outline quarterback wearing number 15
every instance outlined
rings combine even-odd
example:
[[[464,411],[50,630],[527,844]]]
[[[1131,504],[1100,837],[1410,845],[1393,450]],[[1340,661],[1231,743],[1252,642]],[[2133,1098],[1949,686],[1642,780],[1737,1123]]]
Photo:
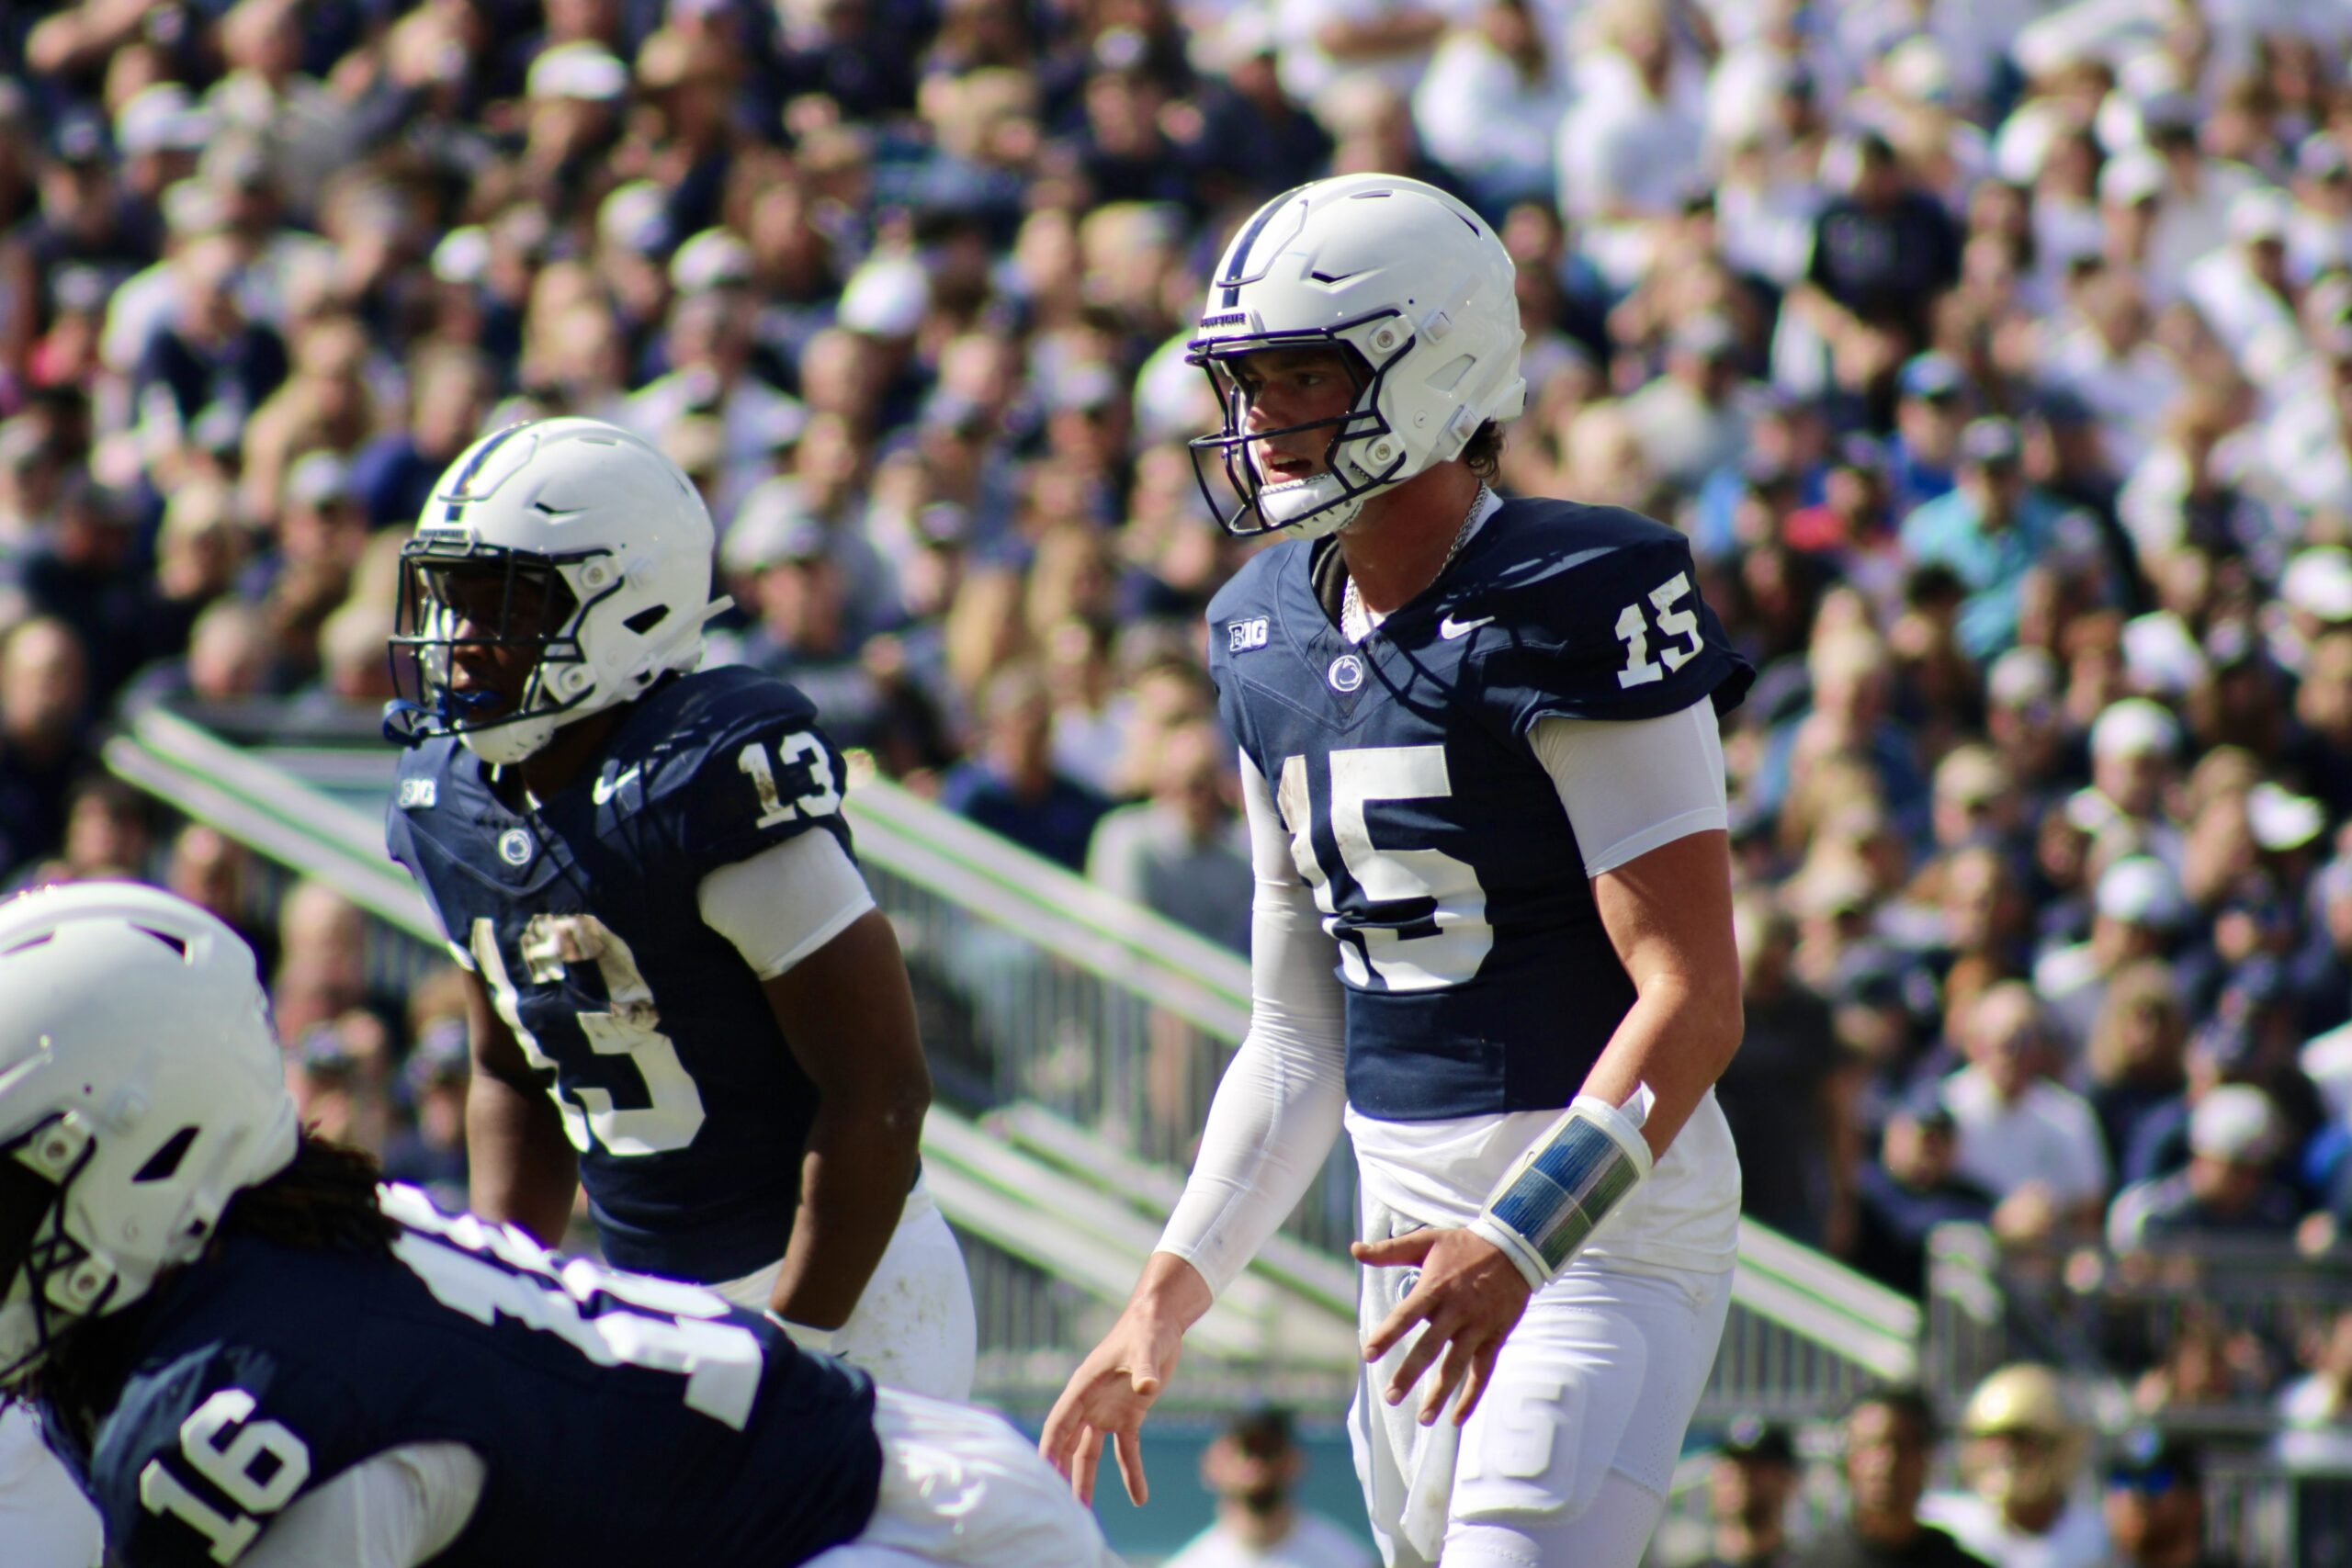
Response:
[[[1620,509],[1492,493],[1501,429],[1525,403],[1512,260],[1483,220],[1433,186],[1387,175],[1350,175],[1295,188],[1258,209],[1229,243],[1190,348],[1225,408],[1224,429],[1193,443],[1214,506],[1228,532],[1272,535],[1211,604],[1209,659],[1225,723],[1238,743],[1256,872],[1250,1028],[1217,1089],[1191,1179],[1124,1314],[1072,1378],[1045,1428],[1043,1450],[1087,1496],[1107,1438],[1132,1495],[1144,1491],[1137,1427],[1174,1367],[1184,1334],[1298,1201],[1345,1124],[1360,1167],[1363,1369],[1351,1417],[1351,1447],[1377,1540],[1391,1568],[1633,1568],[1641,1559],[1723,1330],[1736,1238],[1738,1168],[1713,1086],[1742,1036],[1718,715],[1737,704],[1753,676],[1699,594],[1687,542],[1674,530]]]
[[[582,1187],[607,1257],[621,1268],[698,1284],[775,1318],[801,1343],[840,1353],[888,1385],[948,1399],[967,1395],[976,1349],[970,1290],[957,1246],[920,1179],[917,1150],[930,1085],[895,936],[850,855],[842,759],[799,691],[743,669],[699,670],[706,623],[728,603],[711,596],[713,525],[699,494],[677,465],[637,435],[588,419],[554,419],[508,427],[475,442],[444,475],[406,547],[388,731],[407,743],[388,817],[389,851],[416,879],[470,981],[474,1073],[467,1109],[472,1209],[556,1246]]]

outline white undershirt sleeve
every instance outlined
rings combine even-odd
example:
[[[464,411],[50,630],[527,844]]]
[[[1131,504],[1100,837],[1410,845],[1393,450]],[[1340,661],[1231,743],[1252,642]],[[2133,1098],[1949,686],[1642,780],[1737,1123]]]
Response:
[[[1255,876],[1251,954],[1252,1006],[1250,1028],[1216,1091],[1193,1168],[1158,1247],[1189,1260],[1220,1294],[1305,1194],[1339,1135],[1345,1108],[1343,1006],[1331,939],[1291,855],[1290,839],[1265,779],[1245,753],[1239,761]]]
[[[774,845],[747,859],[709,872],[697,886],[697,902],[704,922],[728,938],[762,980],[775,978],[825,945],[876,904],[856,865],[830,831],[811,830]]]
[[[280,1513],[240,1562],[243,1568],[416,1568],[448,1549],[469,1521],[486,1480],[486,1464],[469,1447],[451,1441],[399,1447],[370,1457],[300,1498]]]
[[[1702,700],[1678,712],[1648,719],[1622,722],[1550,716],[1538,720],[1529,734],[1533,751],[1552,777],[1576,834],[1588,876],[1600,876],[1679,838],[1727,826],[1726,791],[1719,728],[1712,701]]]

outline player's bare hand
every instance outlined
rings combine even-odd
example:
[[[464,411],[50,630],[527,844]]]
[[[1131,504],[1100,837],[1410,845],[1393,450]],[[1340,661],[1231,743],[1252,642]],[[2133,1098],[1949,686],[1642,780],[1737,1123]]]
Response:
[[[1391,1404],[1400,1404],[1442,1351],[1439,1374],[1421,1399],[1418,1420],[1431,1426],[1457,1385],[1464,1391],[1453,1416],[1457,1426],[1467,1420],[1491,1379],[1500,1346],[1522,1315],[1532,1292],[1520,1270],[1498,1248],[1467,1230],[1430,1227],[1377,1242],[1352,1244],[1351,1252],[1359,1262],[1371,1267],[1419,1266],[1421,1274],[1416,1285],[1364,1341],[1363,1359],[1375,1362],[1400,1343],[1417,1322],[1429,1325],[1389,1381],[1385,1395]]]
[[[1184,1330],[1208,1308],[1213,1297],[1208,1284],[1192,1266],[1168,1254],[1155,1254],[1136,1292],[1114,1326],[1075,1371],[1046,1420],[1038,1450],[1070,1483],[1076,1499],[1091,1507],[1104,1438],[1109,1437],[1129,1499],[1139,1506],[1149,1497],[1139,1445],[1140,1424],[1178,1365]]]

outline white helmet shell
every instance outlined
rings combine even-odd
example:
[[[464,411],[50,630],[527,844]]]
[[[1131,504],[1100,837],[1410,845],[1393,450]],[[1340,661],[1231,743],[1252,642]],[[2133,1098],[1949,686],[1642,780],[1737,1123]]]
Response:
[[[460,455],[438,481],[402,557],[413,567],[510,563],[551,569],[570,592],[573,611],[564,624],[543,629],[537,667],[515,710],[476,717],[456,711],[446,683],[456,626],[450,613],[405,580],[402,592],[418,596],[394,645],[414,652],[421,679],[420,697],[393,720],[413,738],[444,729],[493,764],[520,762],[544,747],[558,728],[638,695],[666,671],[693,670],[703,656],[703,626],[729,603],[710,593],[716,530],[698,490],[677,465],[644,438],[621,427],[585,418],[558,418],[513,425],[481,439]]]
[[[231,1198],[284,1168],[297,1153],[298,1122],[250,948],[220,919],[174,896],[132,883],[93,882],[45,889],[0,905],[0,1156],[58,1189],[22,1257],[0,1261],[0,1387],[37,1367],[62,1326],[115,1312],[146,1295],[160,1271],[199,1257]]]
[[[1484,423],[1515,419],[1526,405],[1514,264],[1497,235],[1475,212],[1432,185],[1393,175],[1350,175],[1303,185],[1265,204],[1238,231],[1220,262],[1188,357],[1209,370],[1226,411],[1223,431],[1192,443],[1197,472],[1204,453],[1219,455],[1242,504],[1228,515],[1211,500],[1229,533],[1252,534],[1283,527],[1319,536],[1352,522],[1369,495],[1457,457]],[[1358,359],[1363,377],[1357,403],[1334,427],[1327,473],[1267,485],[1248,452],[1247,401],[1220,364],[1262,349],[1337,345]]]

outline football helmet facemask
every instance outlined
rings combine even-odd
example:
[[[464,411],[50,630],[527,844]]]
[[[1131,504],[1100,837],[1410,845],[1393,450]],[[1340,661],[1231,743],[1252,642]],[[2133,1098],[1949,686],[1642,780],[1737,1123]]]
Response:
[[[641,694],[662,673],[692,671],[702,658],[704,626],[731,602],[710,594],[715,530],[699,491],[678,466],[639,435],[596,420],[559,418],[512,425],[474,443],[445,472],[401,554],[401,583],[391,651],[396,698],[385,710],[387,737],[408,745],[447,732],[492,764],[519,763],[545,747],[560,728]]]
[[[284,1169],[298,1150],[298,1122],[251,950],[220,919],[171,895],[135,884],[96,882],[44,889],[0,905],[0,1390],[16,1385],[44,1361],[62,1332],[141,1300],[163,1270],[198,1258],[233,1196]]]
[[[1396,175],[1351,174],[1301,186],[1265,204],[1241,227],[1220,263],[1187,358],[1206,370],[1224,411],[1223,428],[1189,443],[1204,496],[1227,532],[1246,536],[1284,528],[1313,537],[1347,525],[1371,495],[1458,457],[1484,423],[1516,419],[1525,406],[1514,264],[1494,231],[1465,206],[1432,186]],[[1231,371],[1234,361],[1261,350],[1335,348],[1350,365],[1356,383],[1355,401],[1344,414],[1278,430],[1250,430],[1249,391]],[[1270,483],[1250,450],[1251,442],[1328,427],[1332,431],[1323,473]],[[1204,458],[1216,458],[1240,503],[1228,511],[1213,491]]]

